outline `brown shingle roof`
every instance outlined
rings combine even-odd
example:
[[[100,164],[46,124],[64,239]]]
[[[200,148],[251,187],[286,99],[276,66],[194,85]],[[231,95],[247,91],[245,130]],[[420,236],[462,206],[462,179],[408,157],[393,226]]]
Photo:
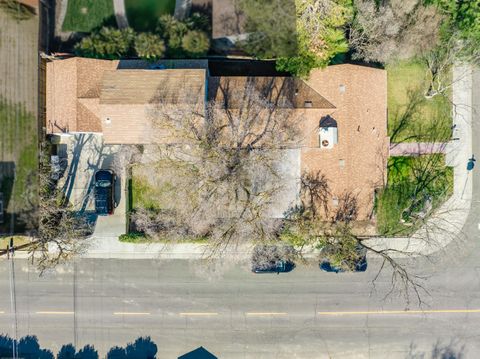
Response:
[[[63,60],[57,60],[47,63],[47,73],[46,80],[47,84],[46,107],[47,133],[76,132],[74,131],[97,132],[101,131],[99,124],[98,113],[96,109],[87,104],[86,99],[98,99],[100,82],[105,71],[115,69],[118,65],[118,61],[111,61],[94,59],[80,58],[75,58],[77,57]]]
[[[205,83],[206,69],[176,69],[174,70],[123,70],[106,72],[103,79],[100,96],[100,115],[105,143],[110,144],[141,144],[150,142],[152,113],[155,109],[155,104],[158,100],[169,105],[185,103],[203,104],[205,97]]]
[[[100,104],[146,104],[155,102],[156,98],[160,93],[164,102],[172,104],[195,101],[195,103],[202,102],[205,96],[205,89],[204,91],[206,71],[202,69],[167,69],[165,70],[130,70],[108,71],[104,74],[101,87],[100,100]]]
[[[333,197],[340,198],[343,193],[350,192],[358,196],[359,219],[368,219],[373,207],[374,195],[374,190],[385,182],[389,140],[387,133],[387,79],[385,70],[347,64],[330,66],[325,69],[313,71],[307,82],[311,87],[328,97],[336,105],[336,110],[316,110],[306,111],[302,123],[306,141],[305,146],[302,151],[302,171],[320,171],[328,177],[333,195],[329,204],[331,209],[335,209],[333,202]],[[338,143],[331,149],[320,149],[318,132],[320,119],[325,115],[329,115],[336,120],[338,127]]]
[[[335,108],[335,106],[306,83],[302,80],[291,77],[264,77],[260,76],[252,77],[243,77],[226,76],[222,77],[209,77],[208,92],[209,98],[229,107],[233,109],[239,106],[237,102],[243,98],[243,95],[250,87],[260,94],[268,102],[275,104],[279,107],[307,108]]]

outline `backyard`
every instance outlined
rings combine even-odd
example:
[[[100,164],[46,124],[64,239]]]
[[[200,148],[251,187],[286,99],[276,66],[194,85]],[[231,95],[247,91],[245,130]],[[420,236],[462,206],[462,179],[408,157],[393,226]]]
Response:
[[[66,13],[62,28],[65,31],[84,32],[88,33],[97,28],[104,26],[116,26],[116,22],[114,14],[113,0],[77,0],[73,1],[68,1],[68,4]]]
[[[18,21],[0,8],[0,52],[10,55],[0,57],[0,67],[3,71],[0,81],[0,190],[3,194],[5,210],[5,221],[0,229],[0,233],[21,232],[24,228],[21,215],[31,208],[30,201],[34,202],[35,198],[26,198],[27,190],[34,188],[37,165],[37,152],[38,127],[37,123],[38,95],[38,34],[39,26],[38,15],[22,21]]]
[[[35,173],[38,166],[37,159],[37,143],[36,136],[37,130],[35,117],[26,111],[23,105],[15,104],[11,104],[0,98],[0,121],[2,128],[0,139],[1,147],[0,168],[2,172],[0,190],[3,194],[7,214],[3,229],[0,232],[7,232],[10,222],[10,217],[12,213],[19,214],[28,208],[29,204],[25,194],[25,189],[34,185],[35,177]],[[15,220],[15,231],[21,230],[19,222]]]
[[[379,233],[383,235],[403,236],[413,233],[421,224],[424,219],[450,196],[453,190],[453,168],[445,166],[445,155],[435,154],[415,157],[390,157],[388,164],[388,179],[387,186],[377,194],[376,204],[377,226]]]
[[[427,69],[425,65],[419,62],[412,61],[406,62],[405,61],[387,66],[388,86],[388,130],[389,134],[392,138],[392,142],[427,142],[432,141],[437,142],[449,140],[451,135],[452,115],[452,109],[449,99],[439,95],[427,100],[423,95],[428,85],[427,76]],[[399,128],[400,119],[406,119],[405,123]],[[410,111],[411,115],[405,115]]]
[[[125,0],[126,11],[129,24],[135,31],[154,31],[157,25],[158,18],[164,14],[169,14],[173,15],[175,7],[175,0]]]

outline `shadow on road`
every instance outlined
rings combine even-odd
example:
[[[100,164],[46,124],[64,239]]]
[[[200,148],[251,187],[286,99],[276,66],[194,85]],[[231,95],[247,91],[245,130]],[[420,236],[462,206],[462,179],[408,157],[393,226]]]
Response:
[[[431,351],[432,352],[418,351],[414,343],[410,344],[410,350],[405,359],[466,359],[465,350],[465,346],[461,344],[459,340],[452,339],[448,344],[444,344],[439,341],[435,343]]]
[[[218,359],[218,358],[208,351],[202,346],[200,346],[200,347],[177,358],[180,359]]]
[[[17,344],[17,357],[25,359],[99,359],[99,354],[93,345],[86,345],[78,351],[73,344],[69,344],[63,345],[56,356],[49,349],[41,349],[38,339],[35,335],[28,335],[20,339]],[[157,345],[152,341],[150,337],[139,337],[133,342],[128,344],[124,347],[115,346],[109,350],[106,356],[107,359],[155,359],[157,352]],[[6,335],[0,335],[0,358],[11,358],[13,355],[13,339]]]
[[[41,349],[37,337],[33,335],[29,335],[22,338],[18,341],[17,345],[17,349],[18,357],[28,359],[54,359],[54,356],[52,352],[46,349]],[[0,358],[8,358],[12,357],[13,339],[8,336],[4,335],[0,335]]]

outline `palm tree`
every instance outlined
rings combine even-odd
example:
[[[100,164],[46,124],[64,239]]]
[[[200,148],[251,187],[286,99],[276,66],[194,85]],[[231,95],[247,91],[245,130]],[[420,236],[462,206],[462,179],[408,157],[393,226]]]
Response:
[[[204,56],[208,52],[210,45],[210,40],[205,32],[192,30],[193,31],[188,31],[185,35],[182,40],[182,47],[187,54],[191,57],[200,57]]]
[[[134,47],[137,54],[140,57],[147,60],[155,60],[163,57],[165,50],[165,44],[163,40],[160,36],[150,33],[141,33],[136,37]]]

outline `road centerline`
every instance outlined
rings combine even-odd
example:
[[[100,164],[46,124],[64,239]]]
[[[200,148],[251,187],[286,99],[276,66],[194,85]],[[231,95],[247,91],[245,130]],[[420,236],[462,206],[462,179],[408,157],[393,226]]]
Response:
[[[393,315],[426,314],[461,314],[476,313],[480,313],[480,309],[439,309],[437,310],[391,310],[353,311],[331,311],[317,312],[318,315],[325,316],[337,316],[360,315]]]
[[[179,315],[182,316],[215,316],[219,314],[220,313],[214,312],[180,312]]]
[[[136,316],[134,315],[143,316],[147,316],[152,314],[149,312],[113,312],[113,315],[120,316]]]
[[[37,311],[36,314],[45,315],[72,315],[75,313],[72,311]]]

